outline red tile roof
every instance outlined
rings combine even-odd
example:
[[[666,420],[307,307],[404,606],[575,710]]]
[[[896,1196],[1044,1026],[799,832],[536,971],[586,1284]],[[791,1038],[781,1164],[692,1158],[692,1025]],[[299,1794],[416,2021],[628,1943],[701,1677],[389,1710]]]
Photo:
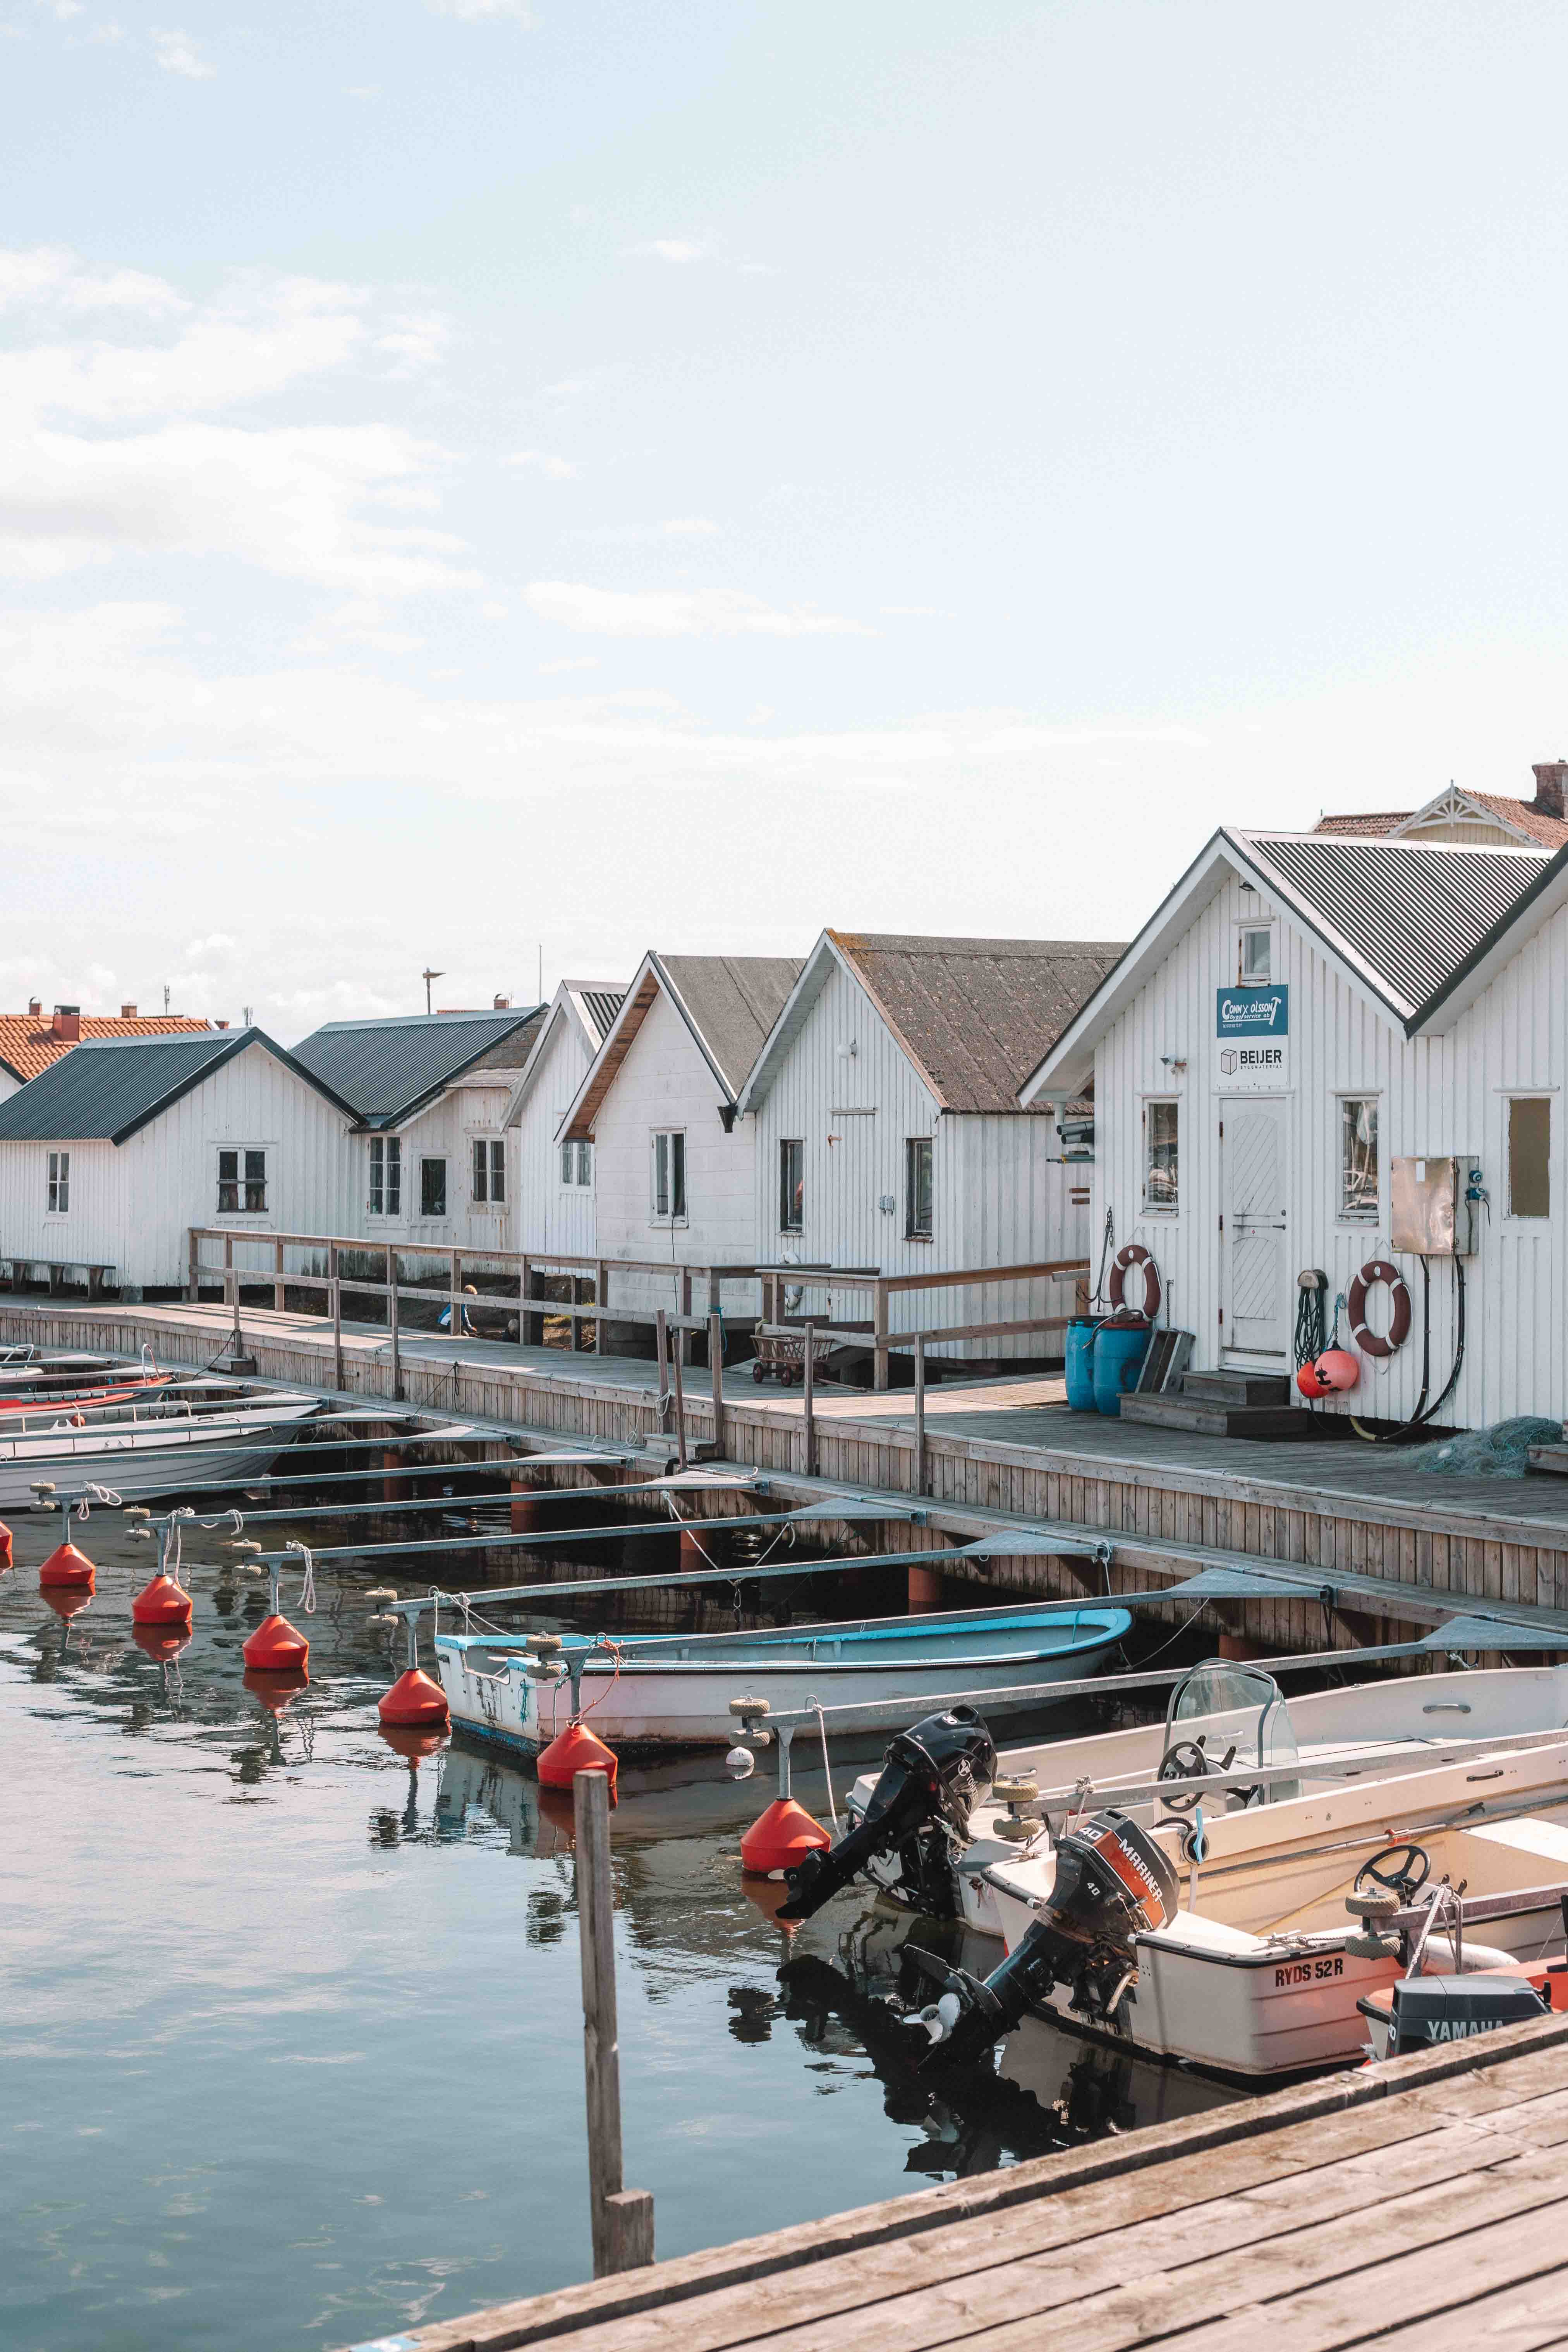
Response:
[[[1357,814],[1322,816],[1312,829],[1316,834],[1362,837],[1386,835],[1405,821],[1412,811],[1375,814]]]
[[[1542,813],[1531,803],[1513,798],[1467,791],[1465,798],[1540,845],[1556,851],[1568,842],[1568,821]],[[1317,834],[1358,837],[1386,836],[1420,811],[1323,815],[1312,830]]]
[[[55,1034],[50,1015],[0,1014],[0,1062],[24,1082],[35,1076],[71,1050],[72,1043]],[[200,1018],[172,1015],[127,1017],[80,1016],[80,1040],[143,1036],[207,1031],[213,1024]]]

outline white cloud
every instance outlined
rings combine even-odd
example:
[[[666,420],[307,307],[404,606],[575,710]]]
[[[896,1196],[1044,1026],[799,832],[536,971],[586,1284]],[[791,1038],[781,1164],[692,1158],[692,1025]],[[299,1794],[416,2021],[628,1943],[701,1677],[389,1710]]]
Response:
[[[465,23],[479,23],[510,19],[531,28],[535,20],[526,0],[426,0],[432,13],[451,17]]]
[[[587,656],[562,657],[538,665],[538,675],[546,677],[578,671],[596,669],[600,665],[598,656]]]
[[[785,610],[770,607],[756,597],[730,590],[619,592],[564,582],[530,583],[525,593],[531,610],[542,619],[579,632],[622,637],[669,638],[697,635],[763,635],[787,637],[824,635],[872,635],[859,622],[799,606]]]
[[[673,265],[689,265],[709,257],[710,248],[703,243],[689,239],[668,238],[649,240],[628,249],[635,257],[656,257]]]
[[[547,479],[558,480],[574,478],[579,470],[576,464],[556,455],[535,449],[526,449],[510,454],[503,461],[510,467],[538,471]]]
[[[67,248],[41,247],[24,249],[0,249],[0,306],[48,305],[69,311],[101,310],[134,310],[151,318],[190,310],[190,304],[165,280],[135,270],[94,268]]]
[[[156,63],[165,71],[192,79],[205,79],[216,77],[216,68],[200,57],[189,36],[183,31],[153,29],[152,36]]]
[[[721,525],[704,517],[666,519],[658,527],[661,532],[667,536],[680,538],[707,537],[720,535]]]

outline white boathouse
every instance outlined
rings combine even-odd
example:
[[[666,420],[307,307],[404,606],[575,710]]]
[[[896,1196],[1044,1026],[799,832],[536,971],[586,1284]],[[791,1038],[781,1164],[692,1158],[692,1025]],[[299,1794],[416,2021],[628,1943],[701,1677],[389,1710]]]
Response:
[[[1293,1373],[1300,1275],[1326,1274],[1329,1313],[1367,1265],[1392,1262],[1409,1294],[1410,1335],[1388,1354],[1396,1290],[1374,1280],[1368,1288],[1358,1388],[1321,1407],[1402,1425],[1426,1400],[1437,1425],[1481,1426],[1523,1412],[1560,1418],[1568,1399],[1563,1090],[1568,1075],[1568,856],[1525,840],[1474,847],[1423,835],[1268,835],[1222,829],[1192,865],[1022,1089],[1025,1102],[1068,1099],[1092,1082],[1095,1099],[1094,1230],[1151,1252],[1164,1288],[1162,1318],[1194,1334],[1194,1370]],[[1458,1245],[1444,1246],[1440,1197],[1447,1192]]]
[[[567,1112],[614,1022],[626,993],[626,982],[595,982],[563,980],[539,1024],[529,1059],[506,1107],[505,1124],[516,1167],[510,1247],[547,1264],[551,1257],[592,1258],[596,1251],[595,1146],[591,1138],[562,1139],[560,1132]]]
[[[755,1119],[755,1216],[759,1263],[835,1266],[899,1276],[972,1271],[1082,1257],[1088,1247],[1088,1168],[1067,1159],[1052,1100],[1025,1109],[1016,1091],[1041,1055],[1119,959],[1121,943],[871,936],[830,929],[821,935],[750,1074],[739,1107]],[[894,1293],[889,1301],[889,1330],[1026,1319],[1072,1311],[1072,1290],[1037,1280],[964,1291]],[[1037,1333],[946,1344],[932,1352],[1002,1359],[1060,1357],[1060,1335]],[[804,1297],[812,1314],[845,1327],[866,1318],[864,1292],[811,1285]]]
[[[264,1033],[247,1030],[82,1041],[0,1104],[0,1257],[23,1266],[94,1272],[93,1283],[174,1292],[186,1278],[191,1226],[218,1227],[239,1237],[315,1228],[324,1204],[341,1199],[350,1162],[351,1106]]]

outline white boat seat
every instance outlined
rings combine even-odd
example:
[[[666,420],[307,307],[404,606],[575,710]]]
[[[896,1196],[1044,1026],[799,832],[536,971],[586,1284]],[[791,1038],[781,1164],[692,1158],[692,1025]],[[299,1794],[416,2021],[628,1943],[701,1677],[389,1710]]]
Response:
[[[1202,1952],[1227,1954],[1257,1952],[1262,1946],[1258,1936],[1213,1918],[1184,1910],[1168,1926],[1140,1937],[1138,1940],[1181,1947]]]

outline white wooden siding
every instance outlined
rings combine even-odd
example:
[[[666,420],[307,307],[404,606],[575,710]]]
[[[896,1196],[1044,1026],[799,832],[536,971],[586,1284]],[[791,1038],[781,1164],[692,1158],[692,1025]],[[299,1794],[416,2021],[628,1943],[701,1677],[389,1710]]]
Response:
[[[1458,1386],[1438,1418],[1475,1427],[1526,1412],[1560,1419],[1568,1393],[1562,1235],[1565,1200],[1563,1017],[1568,1000],[1568,911],[1546,922],[1447,1034],[1412,1040],[1287,917],[1230,877],[1106,1035],[1096,1054],[1095,1233],[1110,1206],[1117,1246],[1140,1239],[1155,1255],[1165,1281],[1168,1319],[1195,1332],[1194,1370],[1221,1362],[1218,1100],[1215,1028],[1215,989],[1234,982],[1237,925],[1272,919],[1290,993],[1289,1096],[1291,1108],[1289,1271],[1321,1267],[1330,1276],[1330,1307],[1366,1261],[1389,1253],[1388,1170],[1394,1155],[1475,1157],[1492,1197],[1490,1219],[1479,1214],[1476,1255],[1466,1258],[1468,1348]],[[1549,1090],[1552,1107],[1550,1218],[1521,1223],[1507,1217],[1506,1122],[1509,1094]],[[1379,1097],[1381,1204],[1375,1226],[1340,1220],[1337,1097],[1347,1092]],[[1415,1307],[1410,1341],[1391,1360],[1363,1357],[1360,1388],[1330,1409],[1402,1420],[1415,1409],[1421,1381],[1421,1274],[1417,1259],[1400,1260]],[[1181,1205],[1173,1216],[1142,1208],[1142,1104],[1148,1096],[1174,1094],[1181,1100]],[[1456,1287],[1452,1265],[1432,1260],[1432,1396],[1447,1379],[1454,1352]],[[1173,1074],[1162,1055],[1186,1063]]]
[[[594,1255],[596,1249],[595,1183],[587,1187],[563,1184],[560,1177],[561,1150],[555,1133],[594,1057],[593,1047],[570,1005],[561,1000],[537,1051],[542,1057],[537,1070],[531,1062],[531,1086],[511,1137],[518,1171],[511,1247],[532,1255]]]

